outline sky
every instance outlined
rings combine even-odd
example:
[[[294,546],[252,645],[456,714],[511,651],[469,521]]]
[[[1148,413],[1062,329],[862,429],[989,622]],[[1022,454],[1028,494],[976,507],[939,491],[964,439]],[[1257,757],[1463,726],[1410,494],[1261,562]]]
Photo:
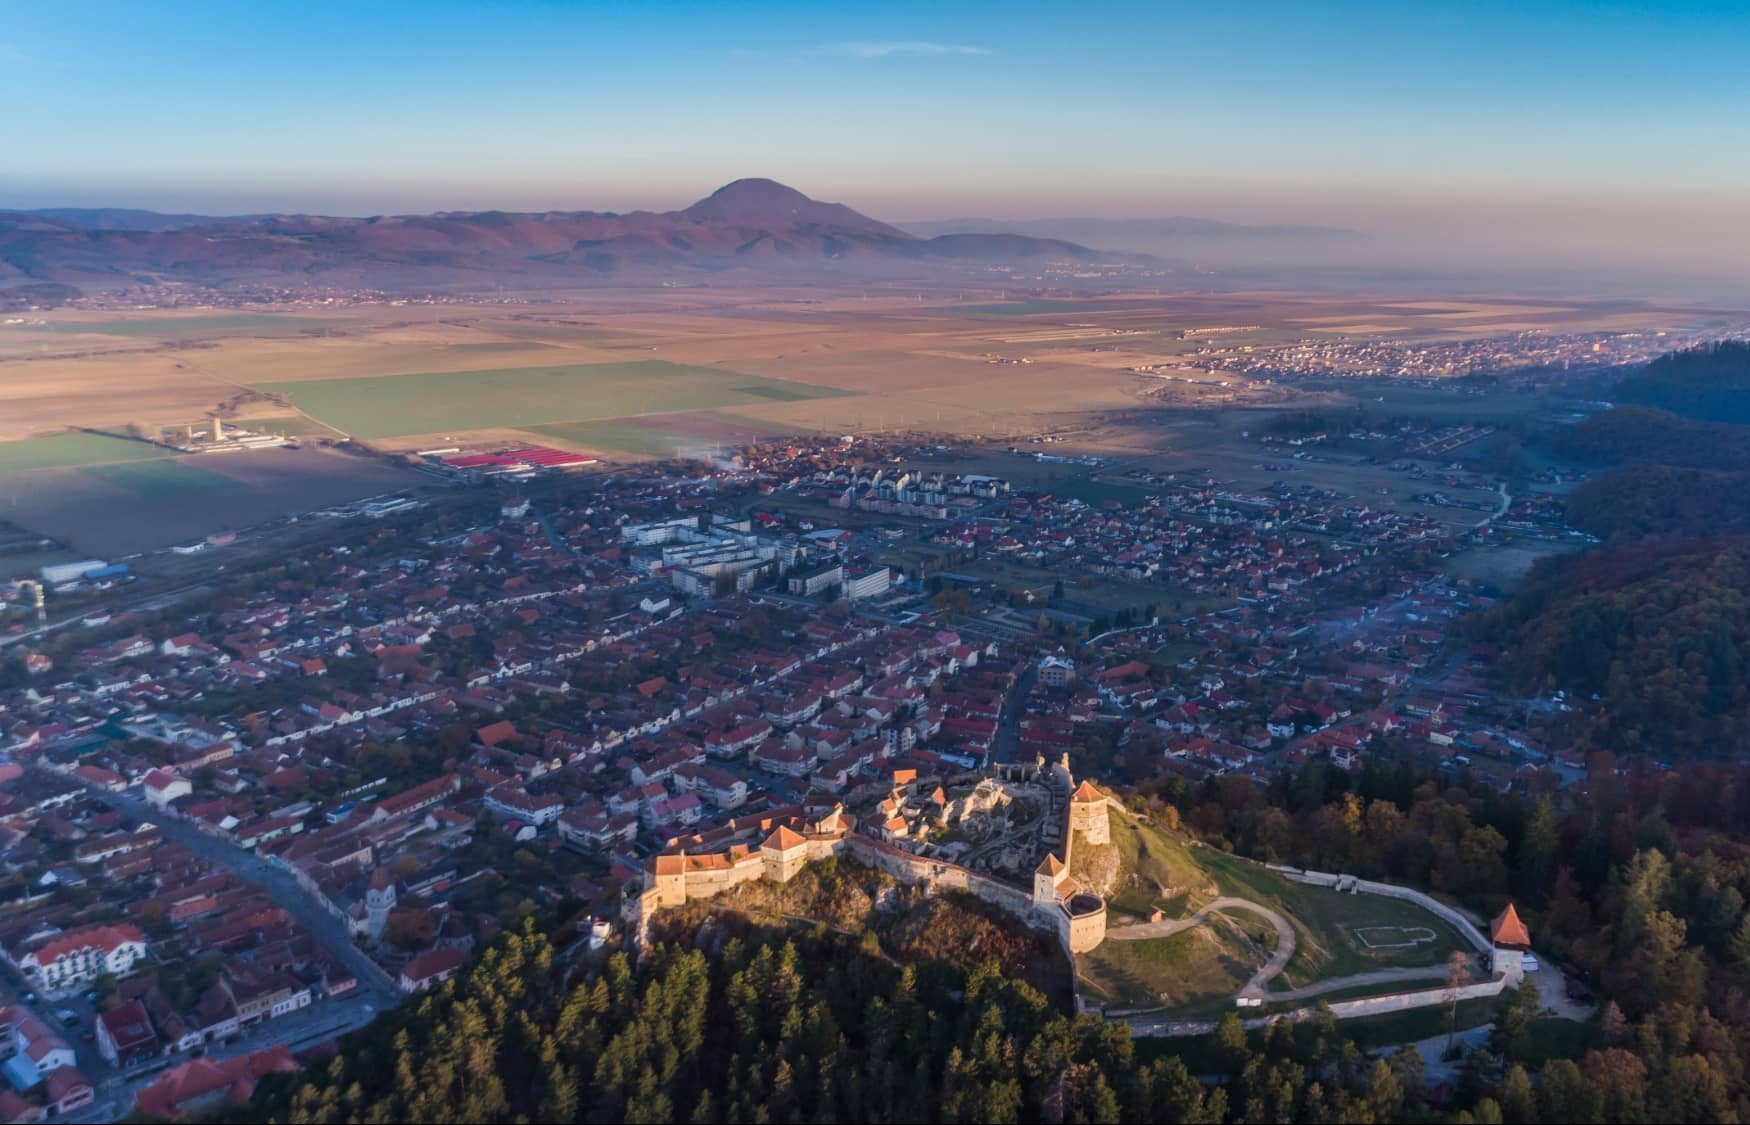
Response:
[[[1407,3],[952,2],[883,4],[618,2],[217,3],[0,0],[0,207],[129,206],[221,213],[274,210],[367,214],[447,209],[622,209],[678,207],[739,176],[768,176],[883,218],[1195,215],[1241,222],[1327,223],[1385,232],[1418,252],[1553,252],[1574,264],[1653,255],[1690,269],[1742,270],[1750,216],[1750,2],[1577,3],[1542,0]]]

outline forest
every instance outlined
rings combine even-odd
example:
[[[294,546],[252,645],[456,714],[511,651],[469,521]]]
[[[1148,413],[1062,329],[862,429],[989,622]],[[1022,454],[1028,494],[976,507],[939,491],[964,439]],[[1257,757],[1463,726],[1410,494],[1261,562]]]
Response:
[[[1628,463],[1648,463],[1714,470],[1750,471],[1750,427],[1689,419],[1666,410],[1640,406],[1621,406],[1591,415],[1574,425],[1557,428],[1543,438],[1545,448],[1557,457],[1585,465],[1610,466]]]
[[[1667,353],[1618,383],[1613,393],[1616,401],[1658,408],[1689,417],[1717,423],[1750,423],[1750,341],[1726,340]]]
[[[1741,541],[1683,541],[1612,548],[1541,563],[1514,597],[1470,625],[1472,636],[1499,649],[1498,676],[1514,692],[1532,694],[1562,691],[1580,700],[1595,700],[1575,735],[1580,746],[1674,757],[1723,757],[1750,749],[1750,545]]]
[[[1611,544],[1653,537],[1702,538],[1750,534],[1750,473],[1717,471],[1653,464],[1636,464],[1587,480],[1570,492],[1566,505],[1566,518],[1574,526]]]

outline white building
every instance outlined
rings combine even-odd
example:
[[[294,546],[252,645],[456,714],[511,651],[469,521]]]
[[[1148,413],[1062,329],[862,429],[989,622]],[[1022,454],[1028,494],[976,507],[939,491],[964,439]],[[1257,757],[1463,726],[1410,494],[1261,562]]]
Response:
[[[57,993],[79,987],[104,975],[125,977],[146,953],[146,942],[140,930],[130,923],[84,927],[59,934],[13,961],[18,970],[45,992]]]

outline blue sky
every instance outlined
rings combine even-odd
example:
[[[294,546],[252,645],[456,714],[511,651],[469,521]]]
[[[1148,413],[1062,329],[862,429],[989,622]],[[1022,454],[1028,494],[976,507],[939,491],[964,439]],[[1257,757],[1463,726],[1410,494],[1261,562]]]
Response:
[[[1740,216],[1750,189],[1750,3],[1172,3],[611,3],[108,3],[0,1],[0,206],[103,204],[232,211],[261,208],[367,213],[455,207],[629,207],[679,205],[738,175],[766,175],[885,216],[1196,213],[1240,220],[1535,223],[1548,214],[1610,221],[1679,207],[1716,223]]]

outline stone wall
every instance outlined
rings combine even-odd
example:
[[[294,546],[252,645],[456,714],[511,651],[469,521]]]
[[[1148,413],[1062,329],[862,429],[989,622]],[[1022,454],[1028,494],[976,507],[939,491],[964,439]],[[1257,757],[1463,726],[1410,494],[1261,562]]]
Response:
[[[1033,904],[1029,895],[1021,889],[969,870],[953,863],[921,857],[866,836],[852,835],[846,841],[851,855],[868,866],[884,872],[908,884],[925,884],[936,890],[962,890],[1034,924],[1040,921],[1033,916]]]

